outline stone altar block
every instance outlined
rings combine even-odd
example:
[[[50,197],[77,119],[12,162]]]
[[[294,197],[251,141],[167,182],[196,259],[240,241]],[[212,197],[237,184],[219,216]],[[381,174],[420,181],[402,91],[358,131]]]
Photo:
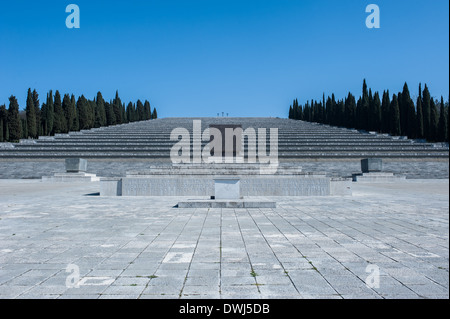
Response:
[[[382,171],[382,159],[380,158],[368,158],[366,159],[362,159],[361,162],[361,170],[363,173],[380,172]]]
[[[69,173],[73,173],[86,172],[87,170],[87,161],[86,159],[78,158],[68,158],[66,159],[65,160],[65,164],[66,172]]]
[[[225,200],[236,199],[240,199],[242,198],[240,192],[240,179],[232,178],[215,178],[214,181],[215,195],[215,199],[218,200],[227,199]]]

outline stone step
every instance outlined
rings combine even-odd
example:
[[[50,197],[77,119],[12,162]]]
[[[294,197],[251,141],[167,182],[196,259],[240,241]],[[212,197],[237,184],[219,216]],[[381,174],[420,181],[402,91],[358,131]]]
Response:
[[[81,147],[67,147],[63,146],[59,147],[54,146],[50,147],[23,147],[12,149],[5,149],[0,153],[33,152],[73,152],[77,151],[94,152],[170,152],[172,148],[168,147],[149,146],[141,147],[128,147],[94,146],[89,147],[85,146]],[[410,148],[402,147],[377,147],[357,146],[359,147],[352,146],[342,147],[332,146],[324,146],[320,147],[320,152],[357,152],[361,151],[372,152],[384,152],[388,151],[393,152],[427,152],[429,153],[442,152],[442,149],[432,149],[409,147]],[[316,151],[318,147],[285,146],[287,147],[279,147],[277,152],[305,152]],[[257,151],[260,149],[256,147],[244,147],[244,151]],[[265,151],[270,151],[270,147],[266,147]],[[190,149],[192,153],[194,148],[191,145]]]

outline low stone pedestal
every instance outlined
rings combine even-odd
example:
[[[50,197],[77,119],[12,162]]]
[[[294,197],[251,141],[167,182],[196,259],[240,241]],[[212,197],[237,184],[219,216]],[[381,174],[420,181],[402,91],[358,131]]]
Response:
[[[66,173],[56,173],[52,176],[43,176],[42,179],[43,182],[93,182],[100,181],[100,178],[95,175],[97,174],[92,174],[86,173],[87,169],[87,160],[79,158],[70,158],[65,160],[65,165]]]
[[[352,174],[352,178],[353,182],[393,182],[406,179],[406,176],[395,175],[390,172],[382,172],[382,158],[370,158],[366,159],[361,159],[361,169],[362,173]]]
[[[100,178],[95,175],[97,174],[92,174],[81,172],[79,173],[56,173],[52,176],[43,176],[42,179],[43,182],[95,182],[100,181]]]
[[[120,187],[120,195],[115,195],[115,190],[104,196],[195,196],[229,200],[235,200],[257,196],[314,196],[351,195],[351,181],[341,179],[337,180],[327,176],[323,173],[310,173],[302,172],[301,167],[294,165],[280,165],[275,173],[269,174],[261,174],[260,165],[250,164],[221,164],[199,165],[186,164],[175,166],[157,166],[141,171],[129,171],[126,176],[120,178],[120,185],[117,180],[114,187]],[[108,184],[113,182],[109,180],[104,181]],[[105,192],[109,186],[105,185]]]
[[[407,178],[405,176],[397,175],[392,174],[394,173],[383,172],[380,172],[376,173],[361,173],[353,174],[352,176],[353,182],[392,182],[404,180]]]

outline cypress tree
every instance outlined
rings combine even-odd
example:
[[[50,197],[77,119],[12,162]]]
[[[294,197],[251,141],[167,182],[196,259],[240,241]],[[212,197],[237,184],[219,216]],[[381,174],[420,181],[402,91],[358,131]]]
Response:
[[[349,92],[349,93],[346,100],[345,101],[345,126],[348,128],[354,128],[355,126],[356,100],[354,96]]]
[[[0,123],[1,127],[0,132],[0,142],[7,141],[6,134],[7,114],[7,110],[5,105],[1,105],[0,108]]]
[[[293,119],[297,120],[299,119],[298,116],[298,105],[296,105],[296,100],[294,100],[293,103]]]
[[[105,109],[107,121],[107,126],[114,125],[116,124],[116,120],[113,108],[114,107],[110,104],[112,103],[105,102]]]
[[[319,121],[320,123],[324,123],[324,109],[322,101],[319,104],[318,110],[319,112],[319,116],[318,114]]]
[[[292,107],[293,111],[292,113],[293,119],[298,120],[298,107],[297,109],[298,105],[296,105],[296,99],[293,100],[293,105]]]
[[[37,136],[36,113],[36,112],[32,94],[31,90],[29,87],[27,95],[26,108],[27,129],[27,134],[26,139],[27,137],[36,138]]]
[[[95,123],[95,111],[97,104],[96,106],[96,101],[87,100],[87,129],[90,129],[94,127]]]
[[[369,96],[367,95],[364,97],[363,97],[361,105],[361,128],[365,130],[370,130],[369,127]]]
[[[431,98],[430,93],[426,84],[425,83],[425,87],[423,91],[422,99],[423,117],[424,137],[427,139],[429,139],[431,135],[431,131],[430,127],[431,123]]]
[[[35,110],[35,114],[36,120],[35,119],[36,125],[36,133],[35,138],[37,138],[42,135],[43,135],[41,123],[41,112],[40,108],[39,95],[36,90],[33,90],[32,94],[32,98]]]
[[[45,113],[47,127],[46,128],[46,135],[51,135],[53,134],[54,116],[54,109],[53,94],[51,89],[47,95],[46,108],[46,115]]]
[[[45,103],[43,103],[41,109],[41,118],[40,129],[41,135],[45,136],[48,135],[47,132],[47,104]]]
[[[63,98],[62,105],[62,107],[64,115],[64,120],[66,124],[67,131],[71,131],[71,127],[73,119],[74,113],[72,108],[71,101],[69,94],[65,94]]]
[[[445,110],[444,100],[442,96],[441,97],[440,110],[438,128],[437,141],[441,142],[445,142],[447,138],[447,118]]]
[[[157,119],[157,112],[156,108],[153,108],[152,117],[152,119]]]
[[[138,100],[136,104],[137,108],[138,117],[138,121],[146,120],[145,119],[145,115],[144,106],[140,100]]]
[[[311,100],[310,112],[311,112],[310,116],[311,122],[316,122],[316,113],[315,104],[313,100]]]
[[[0,108],[0,123],[2,123],[2,130],[0,133],[2,138],[0,141],[7,141],[6,136],[6,132],[7,114],[7,110],[5,105],[1,105]]]
[[[3,124],[4,122],[2,117],[0,115],[0,143],[3,142],[4,142],[4,124]]]
[[[400,123],[402,132],[401,135],[407,136],[409,131],[408,126],[409,126],[408,119],[408,99],[410,99],[410,95],[408,87],[406,82],[405,81],[403,88],[402,93],[398,95],[398,100],[400,112]]]
[[[372,112],[371,116],[372,120],[372,130],[378,132],[382,131],[381,130],[381,102],[380,97],[378,92],[375,92],[375,93],[372,100]]]
[[[290,105],[288,118],[291,119],[293,119],[293,109],[292,105]],[[127,107],[127,111],[128,113],[128,109]]]
[[[367,96],[368,98],[368,90],[366,81],[364,78],[363,83],[362,96],[363,98]]]
[[[76,105],[76,100],[74,95],[72,93],[71,98],[71,108],[69,120],[71,122],[70,127],[70,131],[79,131],[79,122],[78,111]]]
[[[383,92],[382,102],[381,109],[381,131],[384,133],[389,133],[390,131],[390,99],[389,90]]]
[[[53,132],[56,133],[67,133],[68,129],[67,128],[67,124],[66,117],[64,113],[63,106],[62,108],[61,96],[58,90],[56,90],[54,97],[54,119]]]
[[[338,126],[345,126],[344,122],[345,118],[345,107],[344,100],[339,100],[337,103],[336,108],[338,109],[336,110],[337,116],[337,122]],[[316,106],[316,103],[315,104]]]
[[[326,116],[326,124],[330,124],[331,126],[332,120],[332,112],[333,114],[332,106],[332,102],[330,97],[328,95],[326,102],[325,110]],[[304,114],[306,113],[305,111]],[[305,119],[305,114],[304,117]]]
[[[310,116],[310,112],[309,101],[307,101],[303,108],[303,120],[309,122],[311,122]]]
[[[115,124],[121,124],[122,122],[122,114],[121,110],[122,104],[120,97],[119,99],[118,91],[116,91],[116,94],[112,104],[115,120]]]
[[[322,123],[326,124],[327,122],[326,106],[325,93],[323,93],[322,100]]]
[[[121,107],[122,118],[122,122],[124,123],[128,123],[129,122],[127,117],[125,103],[123,103]],[[151,114],[150,115],[151,117]]]
[[[151,118],[151,107],[149,101],[145,100],[144,104],[144,108],[145,120],[150,120]]]
[[[101,127],[106,125],[107,123],[106,116],[105,103],[103,98],[101,92],[98,92],[97,95],[96,103],[95,122],[95,127]]]
[[[294,119],[299,120],[303,120],[303,110],[301,105],[299,105],[297,97],[294,101],[295,108],[294,106],[293,110],[294,108]]]
[[[129,122],[134,122],[134,113],[133,106],[132,102],[129,102],[126,108],[127,118]]]
[[[89,117],[88,113],[89,111],[89,107],[87,99],[82,94],[78,99],[76,104],[77,108],[77,112],[79,117],[79,128],[80,130],[89,129]]]
[[[9,130],[8,121],[4,122],[6,123],[5,126],[5,141],[10,141],[9,132]]]
[[[404,116],[405,118],[403,122],[405,127],[402,130],[403,134],[411,138],[415,138],[417,134],[416,131],[416,121],[417,123],[415,108],[414,103],[411,98],[407,83],[405,83],[403,88],[402,97],[402,106],[404,110]]]
[[[374,113],[375,115],[374,104],[374,100],[371,88],[369,88],[369,98],[368,117],[368,125],[367,130],[370,131],[375,131],[375,125],[376,119]]]
[[[397,96],[394,94],[391,104],[390,109],[390,119],[391,117],[390,131],[391,135],[397,136],[401,134],[400,113]]]
[[[21,138],[23,139],[27,139],[28,137],[28,132],[27,121],[26,117],[24,118],[19,119],[21,120]]]
[[[438,117],[436,104],[433,98],[431,98],[430,103],[430,126],[429,131],[430,129],[430,135],[429,139],[432,141],[437,141],[438,123]]]
[[[417,110],[417,114],[416,133],[416,137],[419,138],[423,138],[424,136],[424,127],[423,116],[422,99],[422,95],[421,84],[419,84],[419,97],[418,95],[416,106]]]
[[[356,105],[355,119],[355,128],[357,129],[361,129],[362,117],[362,113],[361,109],[362,99],[360,96],[359,98]]]
[[[9,140],[14,142],[19,141],[22,135],[22,128],[21,121],[19,113],[19,106],[17,100],[15,96],[11,95],[9,99],[10,102],[8,110],[8,121],[7,121],[9,133]]]
[[[299,120],[303,120],[304,117],[303,112],[303,107],[300,105],[299,104],[298,99],[296,99],[296,104],[297,110],[295,114],[296,118]]]
[[[369,99],[369,95],[367,87],[366,81],[364,78],[363,87],[363,93],[362,98],[360,119],[361,123],[360,124],[361,128],[365,130],[369,130],[369,110],[370,106]]]
[[[339,125],[339,101],[336,101],[336,99],[334,93],[332,93],[331,98],[330,111],[329,116],[330,114],[330,125],[334,125],[335,126]]]
[[[318,102],[314,100],[314,120],[316,123],[320,123],[320,111],[319,104]]]

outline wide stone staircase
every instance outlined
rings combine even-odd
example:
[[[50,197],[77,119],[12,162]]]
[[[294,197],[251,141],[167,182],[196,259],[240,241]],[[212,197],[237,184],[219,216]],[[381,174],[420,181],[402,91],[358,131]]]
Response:
[[[0,159],[52,159],[76,157],[106,159],[124,159],[129,158],[168,161],[170,157],[170,150],[177,141],[171,141],[170,136],[173,129],[178,128],[186,128],[193,135],[193,120],[201,120],[201,132],[213,125],[222,124],[241,125],[243,129],[252,128],[258,133],[258,129],[266,128],[267,154],[269,153],[270,129],[278,128],[278,156],[279,160],[312,159],[357,159],[369,157],[410,159],[444,159],[449,157],[449,144],[435,143],[426,143],[405,138],[335,127],[313,123],[277,118],[232,118],[218,117],[216,118],[170,118],[139,122],[63,134],[59,134],[53,137],[41,137],[36,140],[22,140],[17,144],[0,143]],[[244,138],[244,155],[248,155],[248,150],[256,150],[259,146],[248,142],[249,138]],[[201,141],[202,149],[209,141]]]

